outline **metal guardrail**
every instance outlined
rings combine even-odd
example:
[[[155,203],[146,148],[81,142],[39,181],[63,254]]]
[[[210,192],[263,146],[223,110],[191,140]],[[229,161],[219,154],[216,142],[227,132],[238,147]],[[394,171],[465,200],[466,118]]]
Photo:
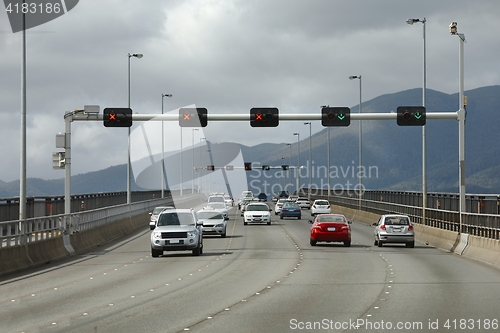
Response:
[[[0,248],[26,244],[73,233],[74,232],[79,232],[106,224],[120,219],[150,211],[156,206],[163,204],[172,204],[173,200],[169,199],[156,199],[138,202],[133,203],[129,205],[125,204],[70,214],[68,215],[63,214],[44,217],[32,218],[23,220],[0,222]]]
[[[462,213],[462,228],[461,232],[482,237],[496,239],[500,239],[500,215],[490,214]],[[411,217],[413,222],[422,224],[422,207],[392,203],[384,201],[361,200],[361,210],[377,214],[395,213],[407,215]],[[460,224],[460,212],[437,209],[432,209],[426,208],[426,216],[425,225],[447,230],[453,231],[458,233]],[[355,209],[359,209],[359,201],[357,197],[331,196],[322,195],[312,196],[311,197],[327,199],[333,204]]]

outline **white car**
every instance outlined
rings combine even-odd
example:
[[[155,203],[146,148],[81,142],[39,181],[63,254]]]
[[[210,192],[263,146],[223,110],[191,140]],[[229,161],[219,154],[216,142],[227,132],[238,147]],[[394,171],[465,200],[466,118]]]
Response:
[[[224,199],[226,206],[231,207],[235,206],[234,205],[234,201],[229,195],[225,195],[224,198]]]
[[[304,197],[300,197],[296,199],[296,203],[302,208],[309,209],[311,208],[311,204],[308,198]]]
[[[203,235],[219,235],[223,238],[227,237],[226,236],[226,231],[227,225],[226,220],[220,211],[209,207],[205,208],[197,212],[198,219],[203,222],[202,231],[203,229]]]
[[[225,203],[223,201],[222,203],[218,202],[207,203],[207,207],[220,211],[223,215],[223,216],[227,221],[229,218],[228,211]]]
[[[330,203],[326,200],[322,199],[319,199],[314,201],[312,206],[311,207],[311,216],[313,216],[317,214],[330,214],[331,212],[331,207]]]
[[[271,216],[270,212],[271,210],[266,203],[252,202],[247,205],[244,214],[244,225],[247,225],[249,223],[267,223],[269,226],[271,223]]]
[[[281,209],[284,203],[290,200],[286,199],[279,199],[276,203],[274,209],[275,215],[278,215],[281,211]]]

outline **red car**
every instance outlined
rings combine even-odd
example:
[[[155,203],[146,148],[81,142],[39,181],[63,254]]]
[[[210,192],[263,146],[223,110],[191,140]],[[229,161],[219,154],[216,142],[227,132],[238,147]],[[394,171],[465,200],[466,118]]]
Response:
[[[351,244],[351,228],[350,226],[351,222],[347,220],[345,216],[341,214],[318,214],[313,223],[310,219],[309,223],[312,223],[310,231],[310,245],[315,247],[317,242],[343,242],[345,247],[349,247]]]

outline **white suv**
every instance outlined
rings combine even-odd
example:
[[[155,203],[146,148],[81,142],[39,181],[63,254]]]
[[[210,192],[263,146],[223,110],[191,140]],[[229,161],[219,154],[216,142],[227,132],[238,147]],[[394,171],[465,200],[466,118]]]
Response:
[[[159,257],[165,251],[178,251],[191,250],[194,256],[198,256],[202,254],[203,250],[203,234],[202,230],[203,222],[198,220],[197,214],[191,209],[174,209],[172,210],[163,210],[158,216],[156,227],[151,233],[151,249],[152,257]]]

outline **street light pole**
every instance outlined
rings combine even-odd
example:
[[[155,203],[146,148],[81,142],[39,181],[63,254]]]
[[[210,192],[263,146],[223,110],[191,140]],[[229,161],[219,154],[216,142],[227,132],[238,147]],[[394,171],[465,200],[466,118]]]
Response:
[[[426,127],[425,124],[422,128],[422,224],[426,224],[427,193],[426,158]],[[423,77],[422,100],[422,106],[425,107],[426,105],[426,19],[425,16],[422,20],[418,19],[407,19],[407,23],[411,25],[414,23],[421,22],[423,25]]]
[[[297,136],[298,152],[298,162],[296,170],[296,189],[297,195],[299,195],[300,183],[300,133],[296,132],[292,134]]]
[[[308,196],[308,200],[310,200],[311,195],[312,181],[312,169],[313,171],[312,162],[312,142],[311,144],[312,136],[312,130],[311,128],[312,122],[304,122],[304,125],[309,125],[309,133],[310,131],[309,140],[309,170],[308,168],[309,176]]]
[[[466,111],[465,113],[466,98],[464,94],[464,51],[465,35],[457,32],[457,22],[452,22],[449,27],[451,35],[456,35],[460,38],[459,51],[459,117],[459,186],[459,213],[460,217],[459,222],[459,234],[462,234],[463,218],[463,212],[465,212],[465,139],[465,129]]]
[[[359,131],[358,135],[359,139],[359,152],[358,179],[358,191],[359,189],[358,198],[358,209],[361,210],[363,190],[362,183],[363,170],[362,167],[362,122],[360,119],[359,124]],[[359,79],[359,112],[361,115],[362,111],[362,76],[360,75],[354,75],[356,76],[351,76],[348,78],[352,80],[355,79]]]
[[[198,128],[194,128],[193,130],[192,128],[192,185],[191,192],[193,195],[194,191],[194,132],[199,130]]]
[[[291,143],[287,143],[288,147],[289,145],[290,153],[289,166],[289,170],[287,171],[289,180],[289,184],[293,184],[291,179],[290,168],[292,165],[292,145]],[[286,190],[285,188],[284,190]]]
[[[161,198],[164,198],[165,177],[164,153],[164,122],[162,120],[162,132],[161,143],[162,155],[161,166],[162,164],[161,173],[161,185],[162,183],[161,192]],[[162,94],[162,107],[161,112],[163,116],[164,113],[164,97],[172,97],[172,94]]]
[[[127,204],[131,204],[131,172],[130,141],[130,127],[128,127],[128,145],[127,172]],[[132,54],[128,53],[128,108],[130,108],[130,73],[131,75],[130,66],[130,57],[134,57],[139,59],[143,57],[143,54],[140,54],[136,53]]]

